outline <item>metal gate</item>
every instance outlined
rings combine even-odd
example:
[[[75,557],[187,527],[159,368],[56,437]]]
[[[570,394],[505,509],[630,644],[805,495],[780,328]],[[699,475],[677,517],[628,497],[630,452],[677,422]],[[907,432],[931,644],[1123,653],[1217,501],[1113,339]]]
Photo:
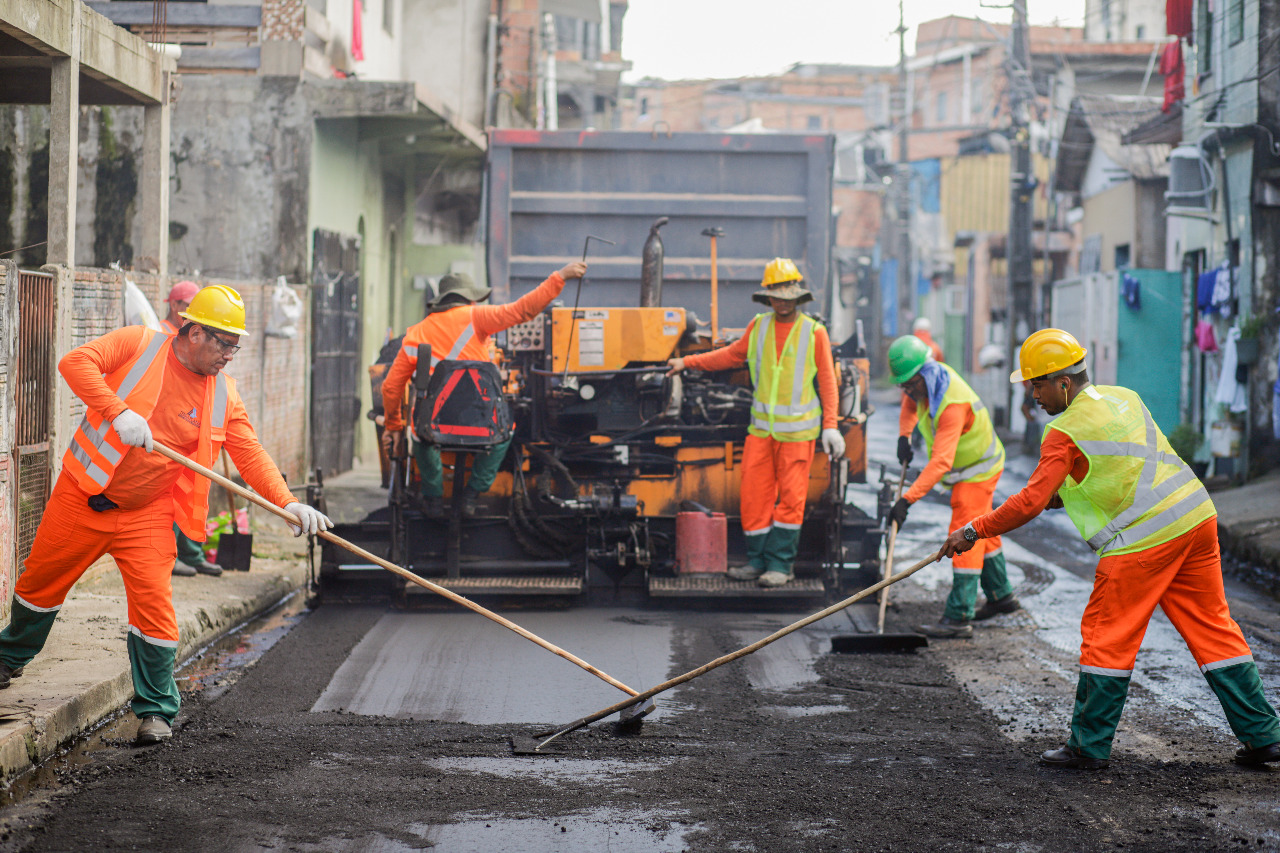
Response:
[[[355,426],[359,413],[359,379],[361,344],[361,312],[358,238],[316,229],[313,236],[312,355],[311,429],[313,465],[326,477],[351,469],[354,455]]]
[[[18,573],[29,553],[50,491],[50,419],[53,392],[57,380],[54,368],[55,312],[55,281],[51,274],[19,271],[19,325],[17,355],[16,412],[16,440],[18,496],[16,550]]]

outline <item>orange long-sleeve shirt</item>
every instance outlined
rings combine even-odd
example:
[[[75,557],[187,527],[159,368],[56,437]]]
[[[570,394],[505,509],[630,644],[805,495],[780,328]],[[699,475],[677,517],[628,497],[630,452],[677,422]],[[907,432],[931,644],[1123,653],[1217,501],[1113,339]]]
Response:
[[[952,403],[943,409],[935,425],[934,437],[930,459],[912,485],[902,496],[910,503],[915,503],[931,490],[953,467],[955,453],[962,435],[973,427],[975,417],[971,405],[967,403]],[[918,422],[917,403],[910,395],[904,393],[900,413],[900,436],[909,436]]]
[[[559,295],[565,284],[558,270],[533,290],[511,303],[500,305],[472,305],[472,324],[478,341],[483,345],[493,334],[534,318]],[[402,347],[383,381],[382,392],[385,417],[384,428],[389,431],[398,431],[404,428],[402,405],[405,389],[417,366],[417,358],[408,355]],[[418,326],[430,320],[429,314]]]
[[[1025,487],[991,512],[973,521],[975,531],[984,538],[1002,535],[1022,526],[1042,512],[1069,475],[1078,483],[1088,474],[1089,464],[1072,439],[1063,432],[1049,428],[1041,446],[1039,462]]]
[[[145,331],[140,325],[118,329],[72,350],[59,362],[59,370],[71,389],[89,408],[112,420],[129,407],[110,389],[103,377],[127,363],[137,351]],[[187,457],[194,457],[199,439],[200,421],[187,416],[193,410],[203,416],[206,377],[185,368],[170,349],[164,369],[163,384],[155,409],[147,419],[153,438]],[[237,394],[228,408],[226,448],[244,480],[268,500],[282,507],[295,500],[271,458],[261,445]],[[128,448],[103,494],[123,509],[136,509],[170,493],[183,468],[157,453],[148,453],[141,448]]]
[[[814,336],[818,394],[823,413],[822,429],[836,429],[838,421],[837,409],[838,387],[829,337],[824,327],[818,326]],[[747,361],[749,341],[755,322],[753,317],[742,337],[727,346],[708,352],[684,356],[685,368],[709,371],[727,370],[744,366]],[[777,323],[775,329],[776,355],[781,356],[786,341],[795,321],[788,323]]]

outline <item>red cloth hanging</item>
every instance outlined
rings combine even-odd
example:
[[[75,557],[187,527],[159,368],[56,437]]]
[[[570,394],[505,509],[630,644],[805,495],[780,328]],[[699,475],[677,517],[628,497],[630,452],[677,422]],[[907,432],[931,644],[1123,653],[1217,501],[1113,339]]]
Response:
[[[1182,37],[1190,36],[1193,31],[1193,0],[1166,0],[1166,27],[1168,35]]]
[[[1161,112],[1168,112],[1174,104],[1185,99],[1185,67],[1183,61],[1182,49],[1180,40],[1176,40],[1167,44],[1161,53],[1160,66],[1160,72],[1164,77],[1164,99]]]
[[[364,61],[362,26],[362,4],[361,0],[353,0],[353,12],[352,35],[351,53],[354,60],[359,61]]]

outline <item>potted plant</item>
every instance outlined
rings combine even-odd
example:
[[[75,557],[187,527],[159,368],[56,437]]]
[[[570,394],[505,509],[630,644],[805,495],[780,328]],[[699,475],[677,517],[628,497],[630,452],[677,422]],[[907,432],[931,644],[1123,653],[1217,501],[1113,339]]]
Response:
[[[1204,440],[1204,435],[1190,423],[1184,422],[1176,426],[1167,437],[1171,446],[1181,459],[1191,467],[1201,479],[1207,471],[1207,463],[1194,461],[1194,457]]]
[[[1246,315],[1240,317],[1238,327],[1240,335],[1236,343],[1237,362],[1242,365],[1250,366],[1256,363],[1259,355],[1260,337],[1264,323],[1263,317],[1256,315]]]

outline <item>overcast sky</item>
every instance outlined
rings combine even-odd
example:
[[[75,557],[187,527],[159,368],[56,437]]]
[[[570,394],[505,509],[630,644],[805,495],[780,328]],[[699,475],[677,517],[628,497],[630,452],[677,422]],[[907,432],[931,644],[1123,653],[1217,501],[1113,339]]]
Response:
[[[897,37],[898,9],[895,0],[630,0],[624,27],[623,56],[635,66],[625,79],[633,81],[646,76],[668,79],[719,78],[772,74],[799,62],[884,65],[896,63],[898,55]],[[1007,23],[1009,10],[985,8],[976,0],[905,0],[908,55],[913,51],[917,23],[954,14]],[[1029,0],[1029,17],[1034,24],[1058,23],[1077,27],[1083,24],[1084,0]]]

